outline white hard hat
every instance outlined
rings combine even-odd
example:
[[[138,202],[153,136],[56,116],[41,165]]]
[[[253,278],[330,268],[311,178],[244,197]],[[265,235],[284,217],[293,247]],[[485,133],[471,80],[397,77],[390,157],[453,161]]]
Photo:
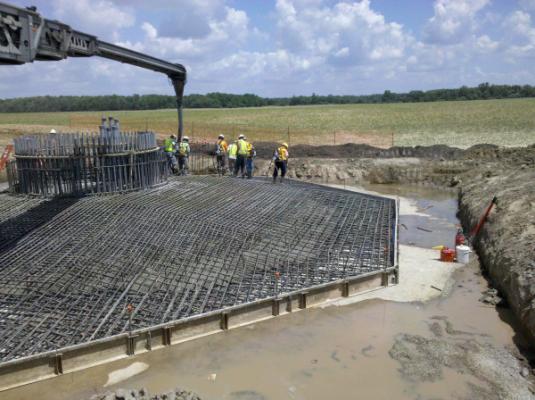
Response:
[[[240,134],[238,138],[240,139],[244,139],[246,137],[242,134]]]
[[[222,134],[221,133],[218,137],[218,138],[223,139],[224,139],[225,136]]]
[[[54,129],[51,129],[49,133],[51,134],[55,134],[58,132]]]
[[[189,137],[187,136],[185,136],[184,135],[183,140],[188,141],[189,141]]]

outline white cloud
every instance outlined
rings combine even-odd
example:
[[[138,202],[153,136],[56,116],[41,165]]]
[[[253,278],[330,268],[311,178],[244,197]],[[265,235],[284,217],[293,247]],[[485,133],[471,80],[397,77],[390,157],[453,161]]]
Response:
[[[398,59],[404,56],[406,48],[413,40],[400,24],[385,21],[384,16],[371,9],[369,0],[363,0],[359,2],[351,2],[341,1],[329,7],[320,1],[303,1],[277,0],[276,6],[279,46],[294,53],[314,57],[324,57],[326,61],[334,65],[355,65],[372,62],[379,62],[392,59]]]
[[[133,10],[127,7],[117,7],[112,1],[104,0],[53,0],[55,15],[60,21],[70,24],[75,30],[84,31],[91,34],[95,34],[104,36],[102,39],[111,34],[114,38],[118,37],[118,30],[133,26],[135,22],[135,16]]]
[[[238,49],[245,41],[250,32],[248,16],[244,11],[225,6],[224,12],[219,19],[214,15],[206,17],[206,23],[208,27],[208,31],[206,35],[186,37],[162,35],[159,29],[149,22],[143,22],[141,28],[144,33],[144,40],[129,44],[139,51],[146,51],[155,55],[168,58],[182,62],[186,60],[192,62],[209,59],[213,60]]]
[[[490,53],[496,51],[500,45],[498,41],[494,41],[487,35],[483,35],[479,37],[478,37],[476,41],[476,45],[479,50],[484,53]]]
[[[534,34],[534,28],[533,28],[530,14],[519,10],[514,12],[505,20],[504,25],[506,29],[522,37],[526,38],[530,40],[535,39]]]
[[[504,22],[503,26],[506,33],[506,38],[509,42],[508,51],[507,50],[508,55],[514,59],[520,57],[535,57],[535,26],[533,26],[530,14],[523,11],[518,10],[509,15]]]
[[[424,37],[427,43],[448,44],[458,43],[474,32],[477,26],[475,15],[489,4],[489,0],[436,0],[434,4],[434,14],[428,21],[424,29]]]
[[[315,63],[314,61],[291,53],[286,50],[280,49],[272,52],[244,52],[242,51],[224,58],[209,66],[205,72],[209,75],[216,73],[224,73],[233,74],[241,79],[262,76],[269,76],[273,79],[285,79],[295,73],[308,71]]]

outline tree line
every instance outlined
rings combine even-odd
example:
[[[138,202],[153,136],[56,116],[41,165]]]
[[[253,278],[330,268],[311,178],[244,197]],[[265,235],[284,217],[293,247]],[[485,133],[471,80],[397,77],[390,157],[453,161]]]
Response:
[[[329,95],[325,96],[314,94],[310,96],[298,96],[274,98],[266,98],[251,94],[230,94],[222,93],[192,94],[184,96],[184,108],[227,108],[250,107],[311,105],[334,104],[367,104],[444,101],[476,100],[535,97],[535,86],[525,85],[498,85],[483,83],[475,87],[469,87],[463,86],[456,89],[440,89],[424,91],[412,91],[405,93],[397,93],[386,90],[383,94],[360,95]],[[4,99],[0,99],[0,112],[45,112],[68,111],[103,111],[126,110],[146,110],[172,108],[176,106],[175,96],[149,94],[143,95],[135,94],[131,96],[108,95],[104,96],[47,96]]]

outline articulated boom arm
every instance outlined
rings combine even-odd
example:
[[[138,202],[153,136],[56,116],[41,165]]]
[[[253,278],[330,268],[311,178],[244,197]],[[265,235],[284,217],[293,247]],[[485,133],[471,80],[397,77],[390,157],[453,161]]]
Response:
[[[56,61],[71,57],[83,57],[98,56],[133,65],[165,74],[170,78],[175,91],[179,121],[178,134],[180,140],[182,136],[183,126],[182,119],[182,101],[184,88],[186,81],[186,70],[184,66],[159,59],[99,40],[94,36],[76,31],[69,26],[60,22],[45,19],[33,8],[23,9],[0,2],[0,64],[18,65],[35,61]]]

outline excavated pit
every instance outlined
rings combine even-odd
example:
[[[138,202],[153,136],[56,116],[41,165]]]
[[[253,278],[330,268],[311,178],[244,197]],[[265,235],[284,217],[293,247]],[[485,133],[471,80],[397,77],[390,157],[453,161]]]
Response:
[[[248,180],[198,176],[173,179],[168,185],[147,191],[50,200],[33,199],[5,194],[0,195],[0,362],[7,361],[189,317],[342,279],[386,270],[396,264],[396,200],[293,181],[275,185],[265,179]],[[134,306],[129,323],[128,304]]]

